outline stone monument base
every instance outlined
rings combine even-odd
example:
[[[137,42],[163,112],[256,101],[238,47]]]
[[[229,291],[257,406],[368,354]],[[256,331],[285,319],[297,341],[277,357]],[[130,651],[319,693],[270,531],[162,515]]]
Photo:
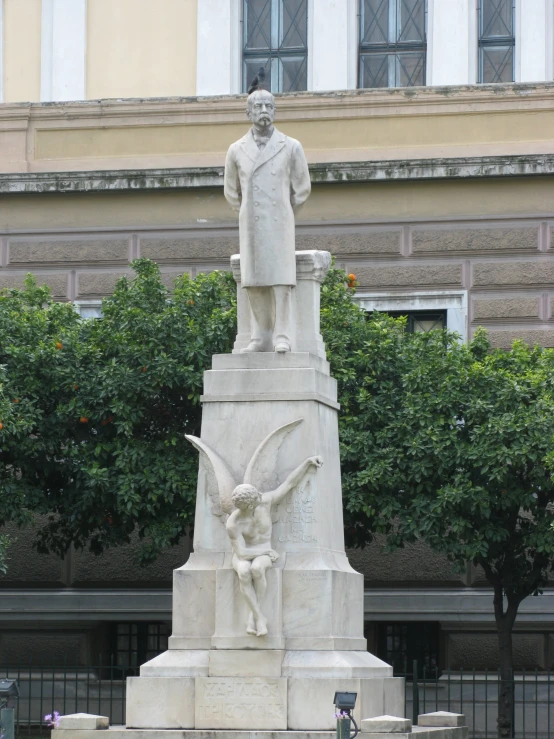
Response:
[[[408,719],[386,715],[364,720],[359,724],[360,736],[364,739],[468,739],[468,732],[463,715],[444,712],[419,715],[417,726],[412,727],[412,722]],[[108,729],[107,739],[333,739],[336,735],[335,731],[319,731],[315,730],[295,731],[217,730],[213,731],[199,730],[183,730],[135,729],[115,726]],[[59,728],[52,732],[52,739],[98,739],[97,730],[106,730],[107,718],[80,714],[61,717]],[[96,729],[91,727],[100,720],[102,720]]]
[[[391,668],[367,652],[346,651],[224,650],[196,651],[170,650],[142,667],[140,677],[127,678],[127,727],[140,729],[218,729],[273,731],[332,731],[335,726],[333,698],[336,690],[356,692],[358,696],[354,717],[358,721],[364,718],[386,714],[398,715],[404,711],[404,680],[391,676]]]

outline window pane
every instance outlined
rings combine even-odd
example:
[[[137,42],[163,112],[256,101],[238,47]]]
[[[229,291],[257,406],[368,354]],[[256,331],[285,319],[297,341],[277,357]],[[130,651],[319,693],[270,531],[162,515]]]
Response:
[[[365,88],[372,88],[389,87],[389,59],[390,55],[386,54],[363,54],[360,59],[360,87]]]
[[[505,47],[481,47],[482,82],[487,83],[513,82],[513,46]]]
[[[257,73],[260,67],[264,67],[266,75],[263,85],[263,89],[272,90],[271,83],[271,65],[269,57],[264,58],[246,58],[244,61],[244,72],[243,87],[244,91],[247,91],[253,79]]]
[[[398,37],[398,42],[423,42],[425,39],[425,0],[399,0],[397,21]]]
[[[281,10],[282,14],[282,36],[281,49],[294,48],[307,48],[307,0],[282,0],[282,6]]]
[[[386,44],[389,40],[389,0],[364,0],[362,7],[362,44]]]
[[[396,81],[395,85],[401,87],[420,86],[425,84],[425,52],[418,52],[416,53],[401,53],[397,55],[396,74]]]
[[[513,37],[513,0],[481,0],[481,38],[509,37]]]
[[[271,48],[271,0],[245,0],[244,14],[245,38],[245,48],[250,49],[256,49]]]
[[[282,70],[282,92],[289,92],[306,90],[307,86],[307,62],[306,57],[300,58],[285,58],[281,58]]]

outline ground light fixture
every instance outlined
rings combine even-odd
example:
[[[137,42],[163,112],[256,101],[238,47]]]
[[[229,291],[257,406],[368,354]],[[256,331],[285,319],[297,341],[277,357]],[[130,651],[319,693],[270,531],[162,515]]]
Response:
[[[19,696],[19,690],[15,680],[0,680],[0,733],[4,739],[14,739],[15,735],[15,710]]]
[[[354,708],[356,703],[357,693],[351,692],[342,692],[336,691],[334,698],[334,703],[336,710],[335,715],[337,722],[336,735],[337,739],[354,739],[357,735],[359,731],[358,727],[351,713]],[[354,734],[351,735],[351,722],[354,726]]]

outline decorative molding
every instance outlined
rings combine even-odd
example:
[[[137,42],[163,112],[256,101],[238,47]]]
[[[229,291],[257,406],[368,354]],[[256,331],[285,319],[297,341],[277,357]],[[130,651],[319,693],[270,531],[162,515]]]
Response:
[[[309,165],[312,184],[347,182],[391,181],[541,176],[554,174],[554,155],[524,155],[512,156],[382,161],[313,164]],[[165,190],[223,187],[223,167],[202,167],[194,168],[88,171],[82,172],[16,173],[0,174],[0,194],[17,194],[65,192],[81,192]]]

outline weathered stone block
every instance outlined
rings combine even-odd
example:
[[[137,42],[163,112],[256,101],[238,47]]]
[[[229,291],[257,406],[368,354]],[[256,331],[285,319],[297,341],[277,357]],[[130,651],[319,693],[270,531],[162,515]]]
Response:
[[[536,344],[546,347],[554,347],[554,331],[549,327],[545,330],[536,329],[518,330],[488,330],[488,337],[493,348],[510,348],[516,339],[521,340],[532,346]]]
[[[75,714],[71,714],[60,717],[58,728],[61,730],[88,730],[109,729],[109,718],[105,716],[94,715],[85,713],[77,713]]]
[[[473,268],[473,285],[478,286],[498,286],[511,285],[515,286],[542,285],[554,283],[554,262],[537,261],[535,262],[488,262],[475,264]]]
[[[351,269],[355,272],[360,287],[384,288],[402,286],[421,287],[441,285],[441,287],[458,286],[462,285],[462,266],[458,264],[448,265],[408,266],[365,267],[356,267],[352,265]]]
[[[129,241],[128,237],[119,239],[59,240],[9,240],[9,260],[10,264],[69,262],[128,261]]]
[[[402,232],[399,228],[394,230],[376,230],[356,232],[348,231],[340,231],[328,233],[306,234],[297,231],[296,240],[296,250],[326,250],[336,255],[343,254],[400,254]]]
[[[187,729],[194,728],[195,718],[195,678],[175,677],[129,677],[127,682],[126,722],[128,728],[159,729]]]
[[[529,298],[512,298],[494,299],[490,300],[486,299],[475,299],[473,303],[473,316],[474,320],[478,320],[496,318],[538,318],[539,304],[538,296]]]
[[[362,720],[360,729],[362,733],[397,733],[401,732],[406,733],[411,731],[412,727],[412,721],[406,718],[395,717],[386,715]]]
[[[78,275],[78,296],[89,295],[97,295],[104,296],[112,293],[118,280],[127,273],[121,272],[83,272]]]
[[[538,250],[538,226],[509,229],[493,228],[481,229],[475,228],[414,230],[412,235],[413,253],[431,252],[448,252],[481,251],[492,250],[496,251],[505,250]]]
[[[35,273],[38,286],[47,285],[50,289],[54,297],[66,297],[68,292],[67,283],[67,274],[63,274],[44,272]],[[11,273],[2,271],[0,274],[0,289],[20,289],[24,287],[26,273]]]
[[[239,245],[238,232],[236,235],[228,236],[198,238],[183,236],[175,236],[168,238],[159,237],[155,238],[140,238],[140,253],[142,257],[146,257],[158,261],[167,261],[218,258],[228,258],[239,251]]]
[[[160,277],[163,285],[170,290],[173,291],[175,286],[175,282],[176,278],[188,271],[184,269],[180,269],[180,270],[172,272],[162,272]]]
[[[465,718],[464,714],[455,713],[443,711],[437,711],[424,714],[420,714],[418,717],[418,726],[433,727],[456,727],[465,725]]]

